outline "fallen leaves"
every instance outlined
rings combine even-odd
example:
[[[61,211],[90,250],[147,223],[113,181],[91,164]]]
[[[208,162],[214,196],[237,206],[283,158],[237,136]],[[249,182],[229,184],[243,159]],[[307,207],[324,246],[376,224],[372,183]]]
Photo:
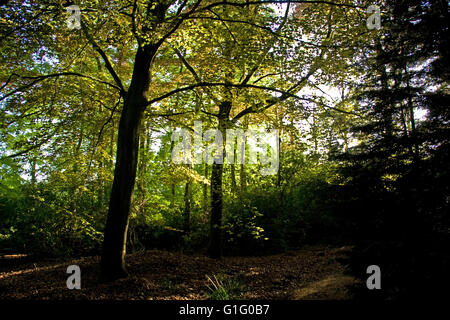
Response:
[[[348,253],[349,247],[338,248],[320,247],[316,246],[282,254],[260,257],[228,257],[218,260],[200,256],[191,256],[172,252],[153,250],[127,255],[128,270],[132,276],[110,283],[101,283],[97,280],[99,257],[90,257],[69,261],[20,261],[21,257],[7,258],[0,257],[0,299],[79,299],[100,300],[104,299],[121,300],[169,300],[208,299],[208,281],[205,275],[222,275],[229,278],[237,278],[246,288],[240,295],[240,299],[349,299],[351,294],[346,287],[356,284],[355,280],[344,275],[344,267],[336,260]],[[81,290],[70,290],[66,288],[66,267],[71,264],[78,264],[81,269]]]

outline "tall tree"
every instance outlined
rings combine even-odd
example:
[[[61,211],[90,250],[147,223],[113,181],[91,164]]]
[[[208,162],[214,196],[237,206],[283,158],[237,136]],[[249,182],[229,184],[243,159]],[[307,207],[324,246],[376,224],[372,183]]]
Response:
[[[60,109],[59,116],[67,118],[68,106],[80,105],[80,95],[91,95],[110,112],[101,115],[105,122],[100,127],[101,133],[118,118],[116,156],[114,167],[114,175],[105,229],[101,268],[102,278],[108,280],[126,276],[125,259],[127,232],[130,210],[131,198],[135,183],[139,149],[140,127],[145,110],[174,95],[202,87],[221,87],[222,94],[233,88],[250,88],[282,93],[282,97],[264,107],[258,106],[245,108],[233,118],[235,122],[247,114],[265,110],[272,104],[292,97],[314,71],[319,69],[313,53],[304,65],[312,67],[299,79],[296,74],[287,80],[293,85],[283,90],[277,90],[279,78],[270,80],[257,72],[266,57],[270,58],[274,40],[264,49],[263,60],[257,59],[241,66],[241,81],[237,81],[237,72],[229,76],[225,66],[225,76],[218,80],[213,75],[180,88],[171,81],[154,83],[154,68],[158,61],[158,55],[166,46],[167,41],[193,26],[186,22],[203,20],[218,22],[211,26],[222,25],[223,34],[230,32],[229,37],[236,36],[228,29],[230,24],[246,26],[247,30],[262,31],[281,39],[280,35],[270,29],[277,24],[265,25],[269,5],[268,1],[254,2],[240,1],[236,2],[208,1],[139,1],[85,1],[79,2],[80,29],[68,29],[67,18],[76,19],[76,12],[67,13],[62,0],[40,5],[29,1],[11,1],[7,6],[0,9],[8,22],[2,26],[1,42],[14,49],[9,56],[14,62],[2,61],[2,96],[0,100],[18,107],[25,114],[21,103],[28,97],[39,99],[48,98],[46,94],[39,94],[54,89],[53,101],[44,101],[42,105],[49,108],[41,114],[49,119],[47,123],[48,128],[64,128],[62,122],[55,125],[53,108],[56,104]],[[45,145],[51,139],[60,136],[47,129],[42,135],[35,137],[15,154],[7,154],[9,158],[21,155]],[[235,101],[220,98],[217,107],[222,106],[217,115],[221,130],[230,114],[227,107]],[[323,44],[321,39],[330,32],[331,25],[330,21],[326,32],[315,29],[316,40],[301,56],[306,57]],[[332,8],[355,8],[353,4],[325,2],[321,6]],[[220,217],[221,192],[219,187],[213,197],[216,201],[215,216]],[[260,38],[250,55],[256,55],[265,36]],[[220,181],[221,174],[220,166],[216,166],[213,175]],[[226,15],[217,17],[216,8],[220,8]],[[242,14],[242,10],[252,10],[253,16]],[[267,85],[257,85],[262,76]],[[174,74],[168,69],[167,79]],[[264,101],[274,98],[266,94]],[[32,104],[30,98],[24,106]],[[212,56],[216,50],[209,48]],[[71,82],[76,77],[80,83]],[[303,21],[304,26],[308,27],[308,21]]]
[[[355,252],[353,269],[376,259],[385,265],[385,298],[396,298],[400,295],[413,296],[420,292],[437,292],[445,275],[430,262],[435,257],[439,257],[447,267],[448,255],[448,218],[444,218],[443,211],[448,210],[448,201],[445,194],[449,189],[448,165],[443,166],[444,161],[448,162],[449,126],[448,99],[448,67],[442,66],[442,60],[448,58],[449,14],[447,1],[418,1],[387,1],[383,9],[386,13],[382,22],[383,27],[368,48],[367,59],[362,59],[358,62],[367,76],[364,82],[358,83],[360,109],[364,116],[354,130],[360,144],[348,149],[346,157],[349,161],[346,173],[352,179],[348,186],[356,200],[346,214],[349,220],[352,214],[357,226],[353,237],[359,240]],[[413,284],[408,282],[411,278],[419,279]],[[365,209],[365,214],[361,215],[361,209]]]

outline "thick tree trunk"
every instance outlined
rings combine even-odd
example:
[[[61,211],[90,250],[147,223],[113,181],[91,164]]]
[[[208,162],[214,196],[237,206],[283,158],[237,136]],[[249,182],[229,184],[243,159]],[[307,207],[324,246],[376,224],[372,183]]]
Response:
[[[126,276],[127,275],[125,265],[126,241],[128,225],[131,197],[135,181],[138,155],[139,137],[139,129],[142,112],[133,110],[133,104],[125,103],[119,126],[116,161],[113,185],[110,198],[107,220],[104,237],[103,252],[101,263],[101,271],[103,280],[110,280]]]
[[[211,183],[211,206],[210,229],[210,244],[208,252],[211,258],[220,258],[222,255],[222,225],[223,203],[223,191],[222,187],[223,169],[223,160],[222,163],[218,163],[214,162],[212,166]],[[223,158],[225,158],[225,149],[226,141],[225,130],[228,123],[230,110],[231,110],[231,102],[226,101],[221,103],[219,110],[219,124],[218,129],[222,132],[223,140],[223,144],[222,148],[223,152]]]
[[[129,216],[132,192],[135,184],[136,173],[138,160],[139,142],[139,132],[141,119],[147,103],[147,96],[150,83],[150,69],[156,48],[138,48],[136,56],[132,80],[126,97],[121,115],[119,126],[116,159],[113,184],[110,199],[106,225],[104,235],[103,251],[101,261],[101,278],[106,281],[116,279],[127,276],[125,264],[126,245]]]

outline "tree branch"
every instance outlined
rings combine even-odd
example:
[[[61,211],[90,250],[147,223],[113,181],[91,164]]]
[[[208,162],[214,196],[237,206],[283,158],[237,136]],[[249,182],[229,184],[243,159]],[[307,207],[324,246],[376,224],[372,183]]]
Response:
[[[195,70],[177,48],[173,47],[169,42],[169,45],[174,51],[185,67],[190,71],[194,78],[197,83],[202,83],[201,79]],[[203,87],[206,93],[216,104],[220,104],[219,100],[215,98],[213,94],[205,87]]]
[[[277,38],[275,38],[277,37],[273,38],[270,44],[269,44],[261,55],[259,59],[252,69],[247,75],[242,82],[242,84],[245,84],[249,82],[251,78],[258,69],[261,64],[264,60],[270,50],[275,43]],[[281,31],[285,24],[286,24],[290,7],[290,4],[288,3],[283,19],[277,29],[273,34],[278,35]]]
[[[184,20],[186,20],[189,16],[195,12],[202,1],[203,0],[198,0],[193,6],[191,10],[190,11],[183,14],[177,14],[178,21],[175,24],[170,31],[165,34],[157,43],[156,46],[159,47],[165,41],[177,30]]]
[[[203,10],[207,10],[219,6],[226,5],[238,7],[242,7],[253,5],[276,4],[282,4],[286,3],[291,4],[297,3],[316,4],[323,4],[341,7],[354,8],[366,9],[368,6],[354,5],[342,3],[338,3],[331,1],[323,1],[319,0],[303,1],[281,0],[275,0],[269,1],[264,0],[262,1],[248,1],[240,3],[231,2],[225,1],[213,3],[204,7],[202,7],[199,11]]]
[[[343,113],[354,115],[358,115],[358,114],[333,107],[326,105],[325,103],[302,97],[300,97],[287,91],[275,88],[265,86],[261,86],[250,84],[242,84],[220,83],[214,83],[203,82],[184,87],[175,89],[163,95],[153,99],[149,101],[147,105],[149,105],[167,98],[177,93],[188,91],[198,87],[210,87],[219,86],[239,88],[250,88],[276,92],[281,94],[281,98],[277,98],[272,101],[266,106],[260,109],[254,109],[252,106],[242,111],[236,116],[232,120],[233,122],[237,120],[246,114],[251,113],[260,112],[265,110],[269,108],[275,104],[283,101],[289,98],[293,98],[305,101],[313,102],[321,105],[330,109]]]
[[[63,76],[76,76],[84,78],[104,84],[112,87],[120,91],[121,89],[115,85],[105,81],[89,76],[74,72],[62,72],[53,74],[36,76],[21,76],[14,73],[10,76],[10,79],[13,75],[23,79],[32,79],[33,81],[25,85],[6,94],[0,98],[0,102],[1,101],[14,94],[18,92],[22,92],[22,91],[31,87],[37,83],[44,80],[51,78]]]
[[[82,29],[85,34],[86,37],[92,45],[95,51],[96,50],[102,58],[105,64],[105,66],[113,78],[115,82],[120,89],[120,93],[122,97],[125,97],[127,92],[126,91],[119,76],[118,75],[115,71],[110,61],[108,56],[106,54],[100,47],[89,33],[87,29],[87,27],[83,21],[81,21]]]

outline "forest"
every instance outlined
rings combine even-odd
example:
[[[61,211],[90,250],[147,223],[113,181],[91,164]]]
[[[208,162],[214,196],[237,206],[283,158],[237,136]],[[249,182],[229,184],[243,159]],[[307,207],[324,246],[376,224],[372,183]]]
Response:
[[[99,300],[303,300],[394,300],[441,297],[450,268],[450,213],[449,2],[442,0],[333,0],[329,1],[251,0],[12,0],[0,2],[0,300]]]

